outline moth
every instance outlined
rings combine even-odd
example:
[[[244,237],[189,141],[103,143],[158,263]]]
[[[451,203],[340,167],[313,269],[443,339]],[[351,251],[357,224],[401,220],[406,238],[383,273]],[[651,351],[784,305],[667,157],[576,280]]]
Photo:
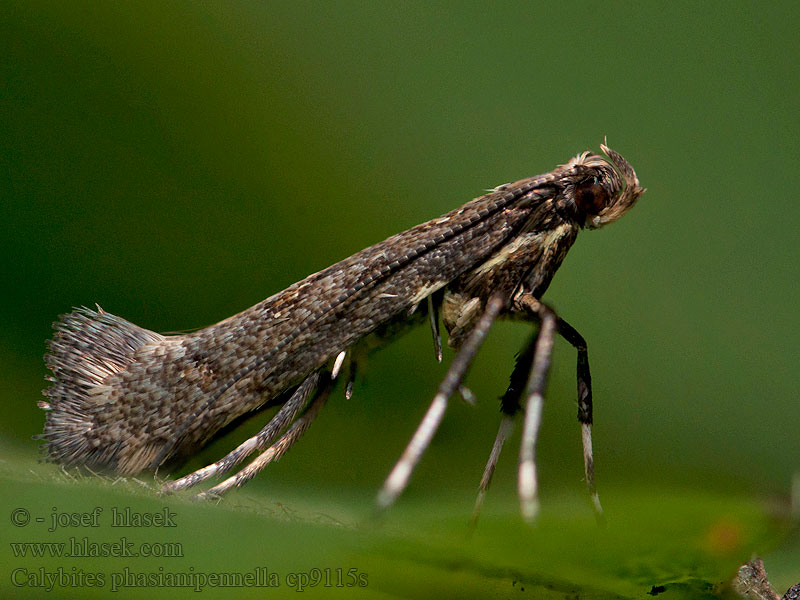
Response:
[[[45,459],[66,465],[79,465],[126,474],[156,469],[170,460],[195,453],[219,430],[244,414],[266,406],[281,405],[261,431],[213,464],[163,485],[164,492],[175,492],[230,471],[254,453],[260,452],[247,466],[198,496],[215,496],[242,484],[285,453],[308,427],[327,400],[333,384],[348,364],[345,393],[349,398],[362,348],[387,339],[399,328],[428,320],[432,331],[437,359],[441,360],[440,322],[448,333],[448,345],[458,350],[427,412],[378,495],[378,506],[387,507],[400,495],[442,419],[449,400],[457,391],[467,393],[460,383],[495,319],[502,316],[535,324],[537,333],[519,354],[503,399],[500,427],[481,480],[474,515],[478,514],[500,453],[518,414],[524,413],[518,484],[522,515],[533,520],[538,509],[535,447],[553,342],[557,334],[577,349],[578,419],[581,425],[586,484],[598,513],[601,509],[594,482],[592,443],[592,392],[585,338],[540,299],[581,229],[595,229],[619,219],[644,192],[631,165],[621,156],[603,144],[603,155],[584,152],[548,173],[502,185],[444,215],[400,233],[312,275],[240,313],[204,329],[180,335],[160,335],[100,309],[77,308],[56,322],[45,361],[52,374],[39,406],[47,411],[42,441]]]

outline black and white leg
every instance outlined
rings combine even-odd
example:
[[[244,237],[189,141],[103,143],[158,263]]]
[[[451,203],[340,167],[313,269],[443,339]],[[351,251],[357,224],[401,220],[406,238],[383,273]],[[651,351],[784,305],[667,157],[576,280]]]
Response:
[[[603,512],[597,491],[595,480],[592,439],[593,408],[592,401],[591,376],[589,367],[587,345],[583,336],[563,319],[558,319],[558,333],[577,350],[577,382],[578,404],[578,419],[581,424],[584,465],[586,485],[596,514],[600,517]]]
[[[486,494],[491,483],[504,443],[513,434],[514,418],[521,409],[520,401],[530,375],[538,333],[538,332],[529,339],[522,351],[517,355],[514,368],[511,374],[509,384],[505,393],[501,398],[501,409],[503,414],[495,440],[481,479],[470,523],[471,529],[476,526]]]
[[[518,491],[523,518],[532,523],[538,512],[538,486],[535,457],[535,452],[542,412],[544,395],[551,361],[556,323],[556,314],[544,304],[538,303],[537,310],[541,323],[535,347],[531,372],[526,388],[525,414],[518,471]]]
[[[551,313],[555,318],[555,326],[558,333],[577,350],[577,383],[578,405],[578,419],[581,425],[583,453],[585,477],[588,491],[595,511],[599,518],[602,514],[602,508],[596,488],[594,472],[594,467],[592,443],[592,401],[591,376],[589,367],[587,345],[585,340],[577,330],[538,300],[529,294],[524,294],[515,300],[514,309],[523,318],[536,320],[543,324],[543,313]]]
[[[401,457],[391,472],[378,495],[377,502],[379,508],[386,508],[392,505],[405,488],[412,472],[434,435],[443,417],[449,398],[459,387],[471,362],[474,358],[492,324],[505,306],[505,299],[498,294],[489,299],[484,312],[471,332],[450,366],[429,408]]]

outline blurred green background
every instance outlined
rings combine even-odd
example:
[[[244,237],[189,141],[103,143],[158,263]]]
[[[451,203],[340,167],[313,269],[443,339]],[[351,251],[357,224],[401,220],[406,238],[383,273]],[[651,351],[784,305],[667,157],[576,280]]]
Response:
[[[34,464],[44,415],[36,406],[45,373],[42,357],[54,318],[74,306],[95,304],[148,328],[166,333],[204,326],[233,314],[362,248],[460,205],[489,187],[548,170],[604,140],[631,162],[648,191],[633,211],[613,227],[581,235],[545,298],[588,339],[594,385],[598,481],[612,520],[639,503],[624,500],[649,490],[648,499],[708,494],[785,507],[792,475],[800,469],[798,342],[798,112],[798,13],[794,4],[596,3],[545,4],[365,3],[47,3],[10,1],[1,7],[0,231],[2,282],[0,298],[0,448],[8,480],[22,486],[28,468],[45,477],[58,468]],[[303,440],[240,495],[293,499],[319,510],[333,503],[355,519],[365,513],[423,413],[446,367],[433,361],[429,332],[419,329],[373,356],[349,401],[337,392]],[[401,503],[420,512],[465,520],[498,424],[498,405],[515,353],[529,333],[524,325],[499,324],[472,369],[468,383],[479,398],[476,408],[455,401]],[[592,518],[583,498],[579,427],[575,420],[574,351],[557,343],[538,451],[544,507],[577,501],[579,518]],[[515,475],[518,438],[514,438],[502,460],[485,510],[502,522],[516,524]],[[185,470],[215,460],[259,427],[262,417],[208,447]],[[800,574],[783,553],[772,569],[785,590]],[[729,564],[782,543],[737,548]]]

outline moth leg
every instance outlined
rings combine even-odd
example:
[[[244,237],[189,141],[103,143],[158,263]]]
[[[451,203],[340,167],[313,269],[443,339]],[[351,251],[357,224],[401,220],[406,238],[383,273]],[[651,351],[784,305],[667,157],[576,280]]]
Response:
[[[251,479],[271,462],[278,460],[283,456],[308,428],[328,399],[331,388],[329,377],[327,381],[321,385],[318,394],[303,414],[296,419],[282,436],[249,464],[235,475],[226,479],[208,490],[197,494],[193,499],[201,500],[219,496],[234,487],[239,487]]]
[[[578,404],[578,419],[581,425],[585,478],[587,487],[593,507],[598,518],[602,517],[603,511],[596,488],[592,444],[592,401],[591,376],[589,367],[587,345],[585,340],[578,331],[563,319],[556,316],[556,325],[559,335],[574,347],[577,352],[577,382]],[[522,316],[540,321],[539,313],[543,304],[538,300],[529,294],[524,294],[515,301],[515,307],[522,311]]]
[[[529,295],[525,295],[516,301],[527,310],[536,310],[541,322],[535,345],[532,367],[526,388],[526,404],[518,473],[518,490],[523,518],[530,523],[534,520],[538,512],[538,488],[535,458],[535,449],[543,406],[543,396],[551,361],[552,350],[557,321],[557,316],[550,308]]]
[[[331,372],[331,379],[334,380],[338,377],[347,355],[347,351],[341,351],[337,356],[334,362]]]
[[[557,327],[559,334],[577,350],[577,380],[578,402],[578,419],[581,425],[585,478],[587,487],[594,510],[598,517],[602,517],[603,511],[596,488],[592,442],[592,432],[593,412],[591,382],[591,376],[589,367],[587,345],[585,340],[580,333],[565,321],[559,318]]]
[[[163,493],[172,493],[190,487],[211,477],[225,473],[255,451],[261,450],[268,446],[280,432],[289,425],[306,405],[317,387],[320,376],[318,371],[308,376],[297,388],[288,400],[259,433],[244,442],[227,455],[218,461],[174,481],[165,483],[161,488]]]
[[[505,305],[505,299],[500,295],[494,295],[488,300],[485,311],[472,330],[463,346],[451,364],[429,408],[401,457],[392,470],[378,495],[377,502],[379,508],[386,508],[392,505],[405,488],[412,472],[436,431],[442,419],[450,396],[457,390],[478,350],[482,344],[489,329]]]
[[[473,391],[469,388],[463,385],[458,385],[458,392],[460,396],[462,401],[467,404],[474,406],[476,403],[476,397]]]
[[[520,401],[526,383],[531,370],[538,333],[530,338],[523,350],[517,356],[508,387],[505,393],[501,398],[501,408],[503,415],[494,444],[482,476],[469,527],[473,530],[477,523],[484,500],[494,474],[498,460],[504,444],[513,431],[514,423],[513,418],[521,410]]]
[[[347,375],[347,379],[344,390],[345,399],[349,400],[352,398],[354,385],[357,372],[358,368],[358,364],[355,358],[351,357],[350,361]]]
[[[433,338],[434,350],[437,362],[441,363],[443,357],[441,337],[439,326],[439,309],[438,305],[434,300],[433,293],[427,297],[429,320]]]
[[[500,424],[497,435],[479,485],[479,489],[474,506],[470,522],[470,530],[474,529],[477,523],[487,491],[489,487],[501,452],[505,441],[509,438],[513,431],[514,425],[513,417],[509,415],[503,415]]]

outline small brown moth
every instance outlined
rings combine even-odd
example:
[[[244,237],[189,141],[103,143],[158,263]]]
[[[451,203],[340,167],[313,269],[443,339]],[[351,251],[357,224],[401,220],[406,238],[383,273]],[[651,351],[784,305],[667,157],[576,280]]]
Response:
[[[598,513],[601,509],[594,485],[591,433],[592,399],[586,343],[581,335],[540,300],[581,228],[595,229],[618,219],[633,206],[644,191],[627,160],[603,145],[604,157],[586,152],[548,173],[503,185],[455,210],[385,240],[299,282],[243,312],[191,334],[163,336],[101,310],[79,308],[57,321],[46,362],[53,375],[40,406],[48,411],[42,437],[46,458],[67,465],[81,465],[129,474],[158,467],[171,459],[192,453],[233,419],[266,405],[283,405],[264,428],[221,460],[163,486],[164,491],[177,491],[228,471],[256,451],[262,452],[251,464],[199,496],[215,495],[242,484],[289,449],[316,417],[346,360],[351,368],[344,393],[351,395],[358,350],[428,316],[438,357],[441,361],[440,318],[448,332],[448,344],[458,351],[428,411],[378,496],[382,508],[394,503],[441,422],[448,400],[458,389],[492,322],[501,315],[539,324],[538,333],[519,356],[502,402],[503,418],[481,482],[475,516],[488,487],[503,444],[511,432],[514,416],[526,407],[518,477],[523,516],[532,520],[537,510],[535,446],[554,337],[557,333],[577,349],[578,415],[582,428],[586,482]]]

